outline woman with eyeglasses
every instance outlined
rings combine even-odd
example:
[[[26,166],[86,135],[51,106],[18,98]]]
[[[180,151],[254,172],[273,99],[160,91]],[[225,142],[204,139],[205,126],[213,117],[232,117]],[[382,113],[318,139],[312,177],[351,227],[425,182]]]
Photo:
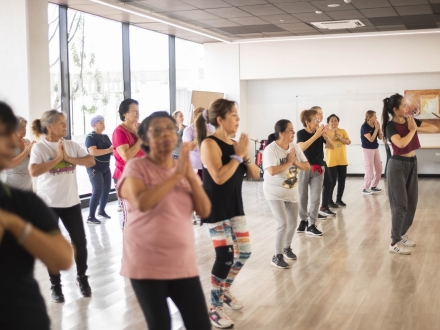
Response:
[[[5,170],[6,177],[5,178],[5,183],[10,186],[16,188],[26,190],[32,190],[32,178],[30,175],[28,167],[29,167],[29,159],[32,148],[36,141],[31,141],[25,138],[26,132],[27,120],[20,116],[17,116],[18,123],[17,128],[15,134],[17,145],[15,149],[15,156],[11,163],[9,168]]]
[[[55,214],[46,206],[44,202],[33,193],[12,187],[0,181],[0,329],[25,329],[50,330],[50,321],[46,309],[45,303],[34,275],[34,267],[35,259],[40,259],[53,273],[69,269],[72,263],[72,249],[70,245],[60,232]],[[12,110],[7,104],[0,102],[0,171],[10,168],[16,153],[17,143],[16,130],[18,121]]]
[[[115,170],[113,176],[116,190],[117,188],[117,183],[122,174],[126,163],[133,158],[142,157],[146,154],[144,152],[141,148],[142,142],[138,137],[136,133],[139,120],[139,105],[138,101],[128,98],[121,102],[119,109],[119,117],[122,122],[114,131],[112,137],[113,152],[115,159]],[[123,213],[123,226],[124,228],[127,218],[124,199],[118,198],[120,208]]]
[[[182,143],[178,160],[173,159],[172,154],[177,144],[178,137],[176,133],[175,120],[165,111],[151,113],[139,126],[138,133],[147,156],[135,159],[128,163],[118,185],[119,194],[127,203],[130,220],[125,226],[121,275],[130,279],[133,288],[146,320],[149,329],[171,329],[171,320],[167,302],[168,297],[173,301],[179,310],[187,330],[206,330],[211,329],[205,298],[201,286],[196,260],[194,236],[191,219],[194,210],[203,217],[207,217],[211,210],[211,204],[202,186],[201,181],[193,170],[189,160],[189,149],[186,143]]]
[[[300,115],[300,120],[305,128],[297,132],[297,143],[304,153],[308,160],[311,166],[310,171],[301,171],[298,176],[299,206],[299,212],[300,224],[297,229],[297,233],[304,233],[311,236],[322,236],[322,232],[316,227],[316,223],[318,216],[320,199],[321,195],[325,171],[323,146],[330,149],[334,149],[334,144],[332,140],[328,138],[327,133],[329,128],[328,125],[319,125],[320,121],[316,110],[303,110]]]

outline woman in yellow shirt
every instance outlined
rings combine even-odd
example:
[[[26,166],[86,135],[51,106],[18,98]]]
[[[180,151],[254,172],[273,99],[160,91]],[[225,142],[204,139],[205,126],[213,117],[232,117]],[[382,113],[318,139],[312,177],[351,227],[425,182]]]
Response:
[[[339,123],[339,117],[333,113],[326,119],[330,127],[328,134],[328,136],[334,143],[334,149],[330,149],[326,148],[326,162],[332,178],[333,185],[331,191],[329,203],[329,207],[336,208],[340,206],[347,206],[342,200],[342,198],[344,191],[348,164],[346,152],[346,145],[349,145],[351,142],[347,133],[345,130],[338,127]],[[337,192],[336,203],[333,202],[333,192],[337,182],[338,184],[338,188]]]

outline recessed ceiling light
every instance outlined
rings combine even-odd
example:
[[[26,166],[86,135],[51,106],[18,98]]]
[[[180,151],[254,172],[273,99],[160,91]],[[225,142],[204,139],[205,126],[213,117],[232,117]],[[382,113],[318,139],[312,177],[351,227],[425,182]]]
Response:
[[[315,11],[316,14],[322,14],[324,12],[320,11]]]
[[[332,8],[341,6],[338,4],[329,4],[328,7],[332,7]]]

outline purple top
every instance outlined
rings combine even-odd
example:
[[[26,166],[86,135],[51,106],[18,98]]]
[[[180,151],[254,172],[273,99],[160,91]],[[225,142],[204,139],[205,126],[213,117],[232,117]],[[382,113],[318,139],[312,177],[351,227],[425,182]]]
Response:
[[[202,169],[202,164],[198,147],[197,145],[194,150],[190,151],[190,160],[193,168],[196,169]],[[190,125],[184,129],[182,138],[182,142],[192,142],[196,137],[195,131],[194,124]],[[212,125],[206,124],[207,132],[212,135],[215,131],[215,129]]]

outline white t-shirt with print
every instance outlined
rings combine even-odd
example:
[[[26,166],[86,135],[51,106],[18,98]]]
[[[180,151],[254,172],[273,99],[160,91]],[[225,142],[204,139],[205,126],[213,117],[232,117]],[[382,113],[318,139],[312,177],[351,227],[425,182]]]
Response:
[[[52,169],[45,173],[37,177],[37,188],[36,193],[49,207],[58,208],[66,208],[71,207],[80,203],[76,174],[75,165],[69,163],[63,160]],[[58,147],[58,142],[49,142],[46,138],[36,143],[31,150],[30,165],[35,164],[42,164],[56,158]],[[68,156],[75,158],[81,158],[88,155],[87,151],[81,148],[81,146],[75,142],[68,140],[64,140],[64,148]]]
[[[299,169],[293,165],[284,172],[277,174],[273,176],[268,173],[267,168],[273,166],[278,166],[286,163],[288,155],[293,148],[296,152],[296,157],[298,162],[306,162],[307,159],[300,147],[294,142],[290,143],[287,150],[283,149],[274,141],[265,148],[263,154],[263,160],[264,178],[263,189],[266,200],[280,200],[290,202],[298,202],[298,195],[297,180]]]

